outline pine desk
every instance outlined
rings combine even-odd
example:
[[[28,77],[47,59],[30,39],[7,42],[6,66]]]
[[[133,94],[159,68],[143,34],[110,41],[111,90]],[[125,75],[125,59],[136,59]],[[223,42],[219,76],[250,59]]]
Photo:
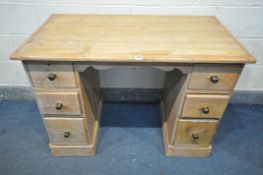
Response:
[[[247,63],[255,63],[255,59],[243,48],[215,17],[203,16],[107,16],[85,15],[53,15],[18,49],[9,58],[22,61],[33,89],[41,115],[50,139],[50,147],[52,155],[57,156],[96,155],[96,144],[99,133],[99,124],[103,101],[100,90],[98,71],[118,66],[143,68],[150,67],[167,71],[160,100],[164,145],[166,156],[189,156],[204,157],[209,156],[212,148],[211,143],[214,135],[230,99],[232,93],[243,67]]]

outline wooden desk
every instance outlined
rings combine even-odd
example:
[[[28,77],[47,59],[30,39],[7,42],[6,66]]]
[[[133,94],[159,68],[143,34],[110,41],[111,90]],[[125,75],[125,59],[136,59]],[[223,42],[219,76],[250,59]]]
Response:
[[[98,71],[118,66],[131,67],[152,67],[166,71],[166,75],[160,103],[162,112],[164,147],[167,156],[195,156],[200,157],[209,156],[212,148],[211,143],[219,123],[223,115],[243,67],[247,63],[255,63],[255,59],[239,44],[215,17],[173,16],[106,16],[84,15],[52,15],[41,28],[37,31],[16,51],[9,57],[14,60],[22,60],[36,97],[39,109],[50,139],[50,147],[52,155],[56,156],[95,155],[99,128],[99,124],[103,101],[100,92]]]

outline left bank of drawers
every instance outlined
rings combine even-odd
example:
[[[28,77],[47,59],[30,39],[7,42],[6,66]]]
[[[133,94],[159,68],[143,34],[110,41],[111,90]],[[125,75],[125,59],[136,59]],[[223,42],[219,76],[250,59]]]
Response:
[[[50,139],[51,144],[58,145],[72,145],[87,144],[88,140],[86,130],[86,122],[82,112],[80,96],[79,89],[76,80],[72,64],[68,63],[27,63],[26,67],[28,71],[28,75],[31,81],[32,86],[37,99],[38,106],[41,114]]]

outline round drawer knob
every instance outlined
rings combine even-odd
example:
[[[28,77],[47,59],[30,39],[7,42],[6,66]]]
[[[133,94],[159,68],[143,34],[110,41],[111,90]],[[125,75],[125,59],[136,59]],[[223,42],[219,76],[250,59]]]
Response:
[[[219,80],[218,76],[214,75],[210,77],[210,81],[215,84],[219,82]]]
[[[63,106],[64,105],[60,102],[57,102],[56,104],[56,108],[57,110],[61,110]]]
[[[70,132],[69,131],[65,131],[64,134],[64,138],[68,138],[70,136]]]
[[[199,138],[199,134],[197,133],[193,133],[192,136],[192,138],[196,140],[197,139]]]
[[[56,79],[57,77],[58,76],[54,73],[49,73],[48,78],[51,82],[52,81]]]
[[[208,107],[207,106],[203,106],[202,111],[204,114],[208,114],[210,111]]]

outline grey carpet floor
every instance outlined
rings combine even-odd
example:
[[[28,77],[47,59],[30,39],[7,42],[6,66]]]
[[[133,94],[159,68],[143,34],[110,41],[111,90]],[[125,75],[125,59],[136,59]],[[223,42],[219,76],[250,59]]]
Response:
[[[165,157],[163,149],[159,104],[128,103],[105,103],[102,117],[97,154],[95,157],[51,157],[48,147],[48,138],[35,103],[31,101],[0,101],[0,175],[30,174],[35,175],[57,175],[61,174],[66,175],[84,174],[91,175],[107,174],[144,175],[152,174],[165,175],[245,175],[256,175],[263,174],[263,105],[253,105],[231,104],[229,105],[213,142],[213,150],[212,155],[208,158],[191,158]]]

